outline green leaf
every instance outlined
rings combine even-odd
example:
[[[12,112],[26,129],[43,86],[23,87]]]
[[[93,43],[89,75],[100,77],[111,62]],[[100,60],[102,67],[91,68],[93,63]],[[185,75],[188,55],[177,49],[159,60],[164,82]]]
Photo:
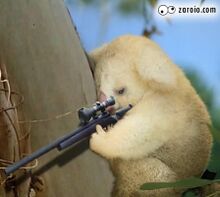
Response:
[[[205,197],[216,197],[217,194],[220,194],[220,191],[216,191],[216,192],[211,194]]]
[[[212,133],[215,140],[219,143],[220,143],[220,132],[213,128],[212,129]]]
[[[134,13],[138,14],[141,14],[142,13],[141,9],[142,11],[141,6],[141,1],[133,0],[122,0],[118,2],[118,8],[121,12],[123,14],[132,14],[130,13],[136,14]]]
[[[175,181],[177,182],[155,182],[147,183],[143,184],[140,188],[142,190],[150,190],[166,188],[191,188],[200,187],[217,182],[220,182],[220,179],[213,180],[209,180],[203,179],[193,177],[191,178],[186,179]]]
[[[150,4],[154,7],[157,3],[157,0],[149,0]]]
[[[182,197],[196,197],[197,195],[192,191],[187,191],[186,193],[182,194]]]

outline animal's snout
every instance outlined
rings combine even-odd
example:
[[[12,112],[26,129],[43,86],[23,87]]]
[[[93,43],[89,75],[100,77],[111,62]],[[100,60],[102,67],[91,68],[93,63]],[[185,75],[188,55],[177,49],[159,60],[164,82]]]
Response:
[[[99,99],[97,99],[101,102],[105,101],[107,98],[105,94],[101,91],[99,95]]]

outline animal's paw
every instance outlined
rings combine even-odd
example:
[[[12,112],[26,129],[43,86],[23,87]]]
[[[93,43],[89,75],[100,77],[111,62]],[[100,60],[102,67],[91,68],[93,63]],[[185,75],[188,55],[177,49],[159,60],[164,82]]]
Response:
[[[107,135],[106,131],[99,125],[97,125],[96,128],[96,132],[92,134],[91,138],[90,139],[90,149],[100,154],[102,154],[102,153],[105,148],[106,139]]]

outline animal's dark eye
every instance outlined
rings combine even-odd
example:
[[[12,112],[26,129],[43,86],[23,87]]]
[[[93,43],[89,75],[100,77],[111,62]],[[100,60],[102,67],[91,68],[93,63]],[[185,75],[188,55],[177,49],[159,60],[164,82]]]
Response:
[[[117,94],[121,95],[124,94],[125,90],[125,88],[121,88],[121,89],[117,91]]]

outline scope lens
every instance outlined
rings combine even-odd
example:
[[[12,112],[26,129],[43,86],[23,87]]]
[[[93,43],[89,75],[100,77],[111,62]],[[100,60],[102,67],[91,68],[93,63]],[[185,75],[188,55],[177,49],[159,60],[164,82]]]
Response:
[[[105,106],[107,107],[115,104],[115,100],[113,96],[110,96],[105,102]]]

